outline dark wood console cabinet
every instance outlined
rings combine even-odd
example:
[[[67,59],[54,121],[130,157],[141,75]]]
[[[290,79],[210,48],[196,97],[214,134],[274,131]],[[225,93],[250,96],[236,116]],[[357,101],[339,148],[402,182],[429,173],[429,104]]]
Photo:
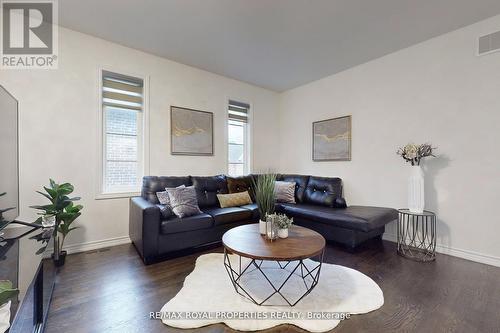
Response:
[[[19,294],[11,300],[11,326],[8,333],[36,333],[43,332],[49,308],[55,282],[56,268],[51,258],[53,229],[36,229],[29,227],[13,227],[2,230],[3,234],[0,240],[0,280],[12,280],[14,287],[19,288]]]

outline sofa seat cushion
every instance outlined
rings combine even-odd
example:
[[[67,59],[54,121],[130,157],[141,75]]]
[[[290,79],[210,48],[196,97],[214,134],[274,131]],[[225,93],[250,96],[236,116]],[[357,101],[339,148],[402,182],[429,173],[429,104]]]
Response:
[[[251,211],[252,212],[252,216],[250,217],[255,220],[260,218],[260,213],[258,207],[256,203],[252,203],[254,204],[250,204],[242,206],[239,208],[243,208]]]
[[[222,208],[211,207],[209,208],[204,208],[203,212],[213,217],[215,226],[246,220],[250,220],[252,217],[252,212],[247,209],[238,207]]]
[[[362,206],[351,206],[342,209],[338,208],[333,208],[308,204],[280,204],[278,210],[285,213],[290,217],[302,218],[321,223],[328,224],[339,227],[367,232],[378,228],[398,218],[398,213],[396,209],[378,207]]]
[[[203,229],[207,229],[213,227],[213,218],[209,215],[204,213],[183,218],[174,217],[161,222],[161,234],[170,234],[182,232],[186,232]]]

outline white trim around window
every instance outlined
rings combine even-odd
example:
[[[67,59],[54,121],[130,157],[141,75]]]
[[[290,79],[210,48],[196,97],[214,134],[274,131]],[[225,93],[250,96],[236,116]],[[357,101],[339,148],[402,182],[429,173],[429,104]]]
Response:
[[[105,137],[103,97],[103,72],[110,72],[139,79],[143,81],[143,98],[142,121],[140,127],[140,136],[138,139],[141,148],[139,168],[140,172],[139,178],[150,173],[149,172],[150,140],[149,127],[149,76],[141,74],[132,73],[119,69],[107,67],[102,67],[98,69],[97,81],[98,83],[98,97],[97,101],[98,105],[97,124],[97,153],[96,178],[95,182],[96,186],[95,198],[98,200],[103,199],[125,198],[140,195],[140,187],[141,181],[139,180],[137,188],[114,192],[104,192],[104,185],[105,169],[104,164],[106,159],[105,155],[104,143]]]
[[[229,135],[228,131],[229,117],[228,110],[230,101],[234,101],[247,104],[249,105],[247,116],[247,121],[245,126],[244,145],[245,152],[244,155],[244,175],[252,173],[253,161],[253,139],[254,111],[254,104],[244,98],[234,98],[231,96],[226,96],[224,103],[225,107],[224,122],[225,120],[224,132],[224,136],[226,168],[226,174],[229,175]]]

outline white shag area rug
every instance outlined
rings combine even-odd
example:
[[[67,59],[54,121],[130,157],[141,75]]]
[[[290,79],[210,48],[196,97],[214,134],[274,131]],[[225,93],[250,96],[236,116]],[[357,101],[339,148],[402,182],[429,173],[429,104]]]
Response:
[[[259,306],[238,294],[234,288],[224,266],[224,255],[215,253],[199,256],[194,271],[185,279],[183,287],[176,296],[163,306],[160,313],[163,323],[169,326],[179,328],[196,328],[217,323],[224,323],[235,330],[252,331],[266,329],[283,324],[291,324],[312,332],[323,332],[331,330],[339,324],[341,316],[366,313],[380,308],[384,304],[383,292],[374,281],[358,271],[342,266],[322,263],[319,281],[315,288],[295,306]],[[257,269],[249,270],[242,276],[241,283],[257,300],[262,300],[273,292],[273,289]],[[287,266],[286,271],[279,268],[278,263],[265,261],[261,266],[271,280],[279,285],[297,264],[293,261]],[[304,282],[300,276],[294,274],[281,291],[288,298],[300,297],[305,290]],[[233,269],[238,269],[239,263],[237,256],[230,256]],[[271,299],[273,304],[285,303],[278,294]],[[312,269],[317,263],[306,259],[305,264]],[[249,260],[243,258],[242,263],[244,269]]]

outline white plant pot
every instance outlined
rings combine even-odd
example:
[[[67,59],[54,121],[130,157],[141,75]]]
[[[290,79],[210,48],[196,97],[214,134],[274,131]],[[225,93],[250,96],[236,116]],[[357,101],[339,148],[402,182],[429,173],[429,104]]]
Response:
[[[412,166],[410,176],[408,182],[408,207],[411,213],[423,213],[425,205],[424,186],[424,176],[423,171],[420,166]]]
[[[266,222],[261,220],[259,220],[259,231],[261,235],[266,235]]]
[[[9,299],[9,301],[1,306],[0,307],[0,332],[3,333],[10,327],[10,312],[11,302]]]
[[[288,236],[288,229],[280,229],[279,228],[278,233],[279,238],[287,238]]]

